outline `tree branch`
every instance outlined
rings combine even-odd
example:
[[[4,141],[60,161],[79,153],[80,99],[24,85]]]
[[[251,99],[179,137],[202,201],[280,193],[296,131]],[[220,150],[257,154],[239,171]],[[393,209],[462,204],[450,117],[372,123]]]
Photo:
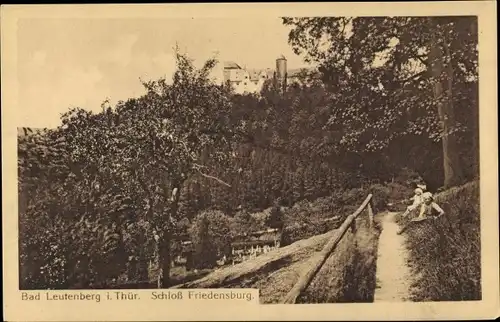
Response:
[[[196,160],[196,157],[194,157],[187,147],[188,146],[184,143],[186,142],[180,141],[186,151],[186,152],[190,158],[191,157],[194,160]]]
[[[428,60],[425,60],[422,58],[427,56],[425,55],[418,55],[414,57],[416,58],[426,66],[428,66]]]
[[[200,168],[207,168],[207,166],[198,164],[197,163],[193,163],[193,167],[197,169],[198,171],[199,169]]]
[[[399,81],[400,83],[404,83],[413,79],[424,75],[427,71],[428,70],[423,70],[425,71],[422,71],[403,80]]]
[[[345,33],[345,29],[347,25],[347,18],[343,17],[342,16],[342,20],[341,18],[343,24],[342,31],[341,30],[341,34],[343,37]]]
[[[208,175],[202,172],[200,171],[202,170],[197,169],[200,174],[204,177],[207,178],[212,179],[228,187],[231,187],[231,185],[227,183],[216,177]]]

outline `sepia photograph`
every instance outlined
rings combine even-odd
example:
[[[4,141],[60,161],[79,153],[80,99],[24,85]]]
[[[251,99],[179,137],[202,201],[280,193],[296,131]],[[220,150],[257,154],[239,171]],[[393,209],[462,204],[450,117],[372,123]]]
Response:
[[[186,295],[189,299],[248,300],[253,296],[243,290],[256,290],[258,304],[303,304],[477,302],[484,300],[484,268],[482,262],[483,193],[480,136],[480,84],[492,81],[479,76],[479,24],[477,15],[286,15],[276,12],[276,16],[205,16],[100,18],[88,16],[77,19],[60,16],[17,19],[16,36],[17,109],[16,127],[17,192],[16,243],[19,299],[24,301],[95,300],[93,291],[106,291],[110,302],[140,299],[135,291],[149,291],[149,299],[172,301]]]

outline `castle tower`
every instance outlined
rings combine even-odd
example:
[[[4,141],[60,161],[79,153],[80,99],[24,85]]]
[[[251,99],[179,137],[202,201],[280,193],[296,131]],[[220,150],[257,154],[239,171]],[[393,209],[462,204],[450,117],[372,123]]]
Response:
[[[276,86],[279,91],[284,92],[286,88],[287,72],[287,62],[286,58],[282,55],[276,59],[276,67],[275,78]]]

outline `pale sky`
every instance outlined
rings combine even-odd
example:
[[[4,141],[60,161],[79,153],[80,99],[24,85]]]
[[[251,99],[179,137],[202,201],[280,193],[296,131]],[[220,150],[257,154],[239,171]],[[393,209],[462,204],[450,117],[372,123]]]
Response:
[[[281,24],[281,18],[244,18],[170,19],[30,19],[18,20],[18,42],[19,118],[17,126],[40,127],[53,127],[59,125],[60,114],[68,110],[71,105],[99,112],[101,102],[108,97],[113,105],[118,100],[141,95],[144,91],[139,79],[149,80],[165,76],[169,79],[175,67],[173,52],[176,43],[199,65],[216,52],[220,63],[215,75],[221,74],[222,61],[231,60],[249,68],[275,68],[275,58],[282,54],[287,58],[289,69],[307,66],[300,57],[296,56],[287,42],[289,28]]]

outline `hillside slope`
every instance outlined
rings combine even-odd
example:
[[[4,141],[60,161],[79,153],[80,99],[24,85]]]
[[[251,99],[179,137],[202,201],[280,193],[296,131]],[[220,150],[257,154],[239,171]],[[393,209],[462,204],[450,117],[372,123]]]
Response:
[[[221,287],[230,288],[235,287],[239,288],[246,287],[253,287],[253,284],[263,277],[262,275],[268,275],[284,269],[288,271],[292,271],[309,258],[315,251],[319,251],[336,232],[335,230],[327,233],[311,237],[307,239],[301,240],[282,248],[277,249],[241,263],[223,268],[215,271],[200,279],[173,287],[176,288],[216,288]]]
[[[302,272],[311,266],[310,261],[314,252],[321,250],[328,240],[336,234],[337,230],[333,230],[326,233],[298,241],[290,245],[275,250],[239,264],[217,270],[200,279],[180,285],[173,288],[256,288],[260,290],[260,303],[278,303],[282,299],[298,280]],[[368,227],[366,216],[362,216],[357,221],[358,229],[354,232],[350,231],[346,233],[334,252],[328,259],[315,277],[306,291],[297,302],[318,303],[349,302],[371,302],[373,298],[373,291],[375,287],[375,267],[378,230]]]

